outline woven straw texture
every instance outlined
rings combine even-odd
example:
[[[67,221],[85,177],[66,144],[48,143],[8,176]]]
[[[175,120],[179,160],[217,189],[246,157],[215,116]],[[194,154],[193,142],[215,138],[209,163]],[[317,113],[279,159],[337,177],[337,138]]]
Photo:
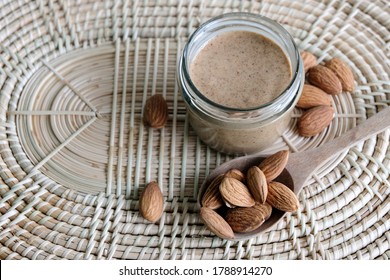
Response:
[[[185,107],[176,83],[176,67],[180,52],[190,34],[207,19],[227,12],[244,11],[264,15],[281,23],[293,36],[300,49],[311,51],[322,61],[335,57],[343,58],[352,68],[355,75],[356,89],[352,94],[345,93],[332,97],[336,115],[330,127],[316,137],[306,138],[298,136],[295,124],[301,112],[296,108],[289,129],[268,151],[289,149],[293,152],[309,149],[331,140],[388,106],[390,101],[390,1],[340,1],[330,0],[318,1],[150,0],[145,1],[45,0],[2,0],[0,7],[0,259],[390,259],[390,178],[390,130],[374,136],[329,161],[313,177],[300,194],[301,207],[297,213],[287,215],[274,230],[249,240],[237,242],[226,241],[216,237],[200,221],[196,200],[199,185],[211,170],[231,158],[208,148],[198,139],[188,122]],[[138,198],[145,185],[152,180],[158,181],[164,194],[164,214],[158,223],[152,224],[143,219],[138,212]],[[169,122],[163,130],[148,129],[142,122],[143,106],[147,97],[160,92],[166,97],[169,108]]]

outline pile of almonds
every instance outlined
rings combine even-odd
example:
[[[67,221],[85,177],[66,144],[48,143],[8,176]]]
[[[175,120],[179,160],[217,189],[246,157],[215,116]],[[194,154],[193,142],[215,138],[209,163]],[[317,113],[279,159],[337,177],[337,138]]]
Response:
[[[311,53],[306,51],[302,51],[301,55],[303,62],[306,75],[306,82],[303,88],[302,94],[296,106],[305,110],[297,122],[298,132],[301,136],[308,137],[317,135],[330,125],[334,116],[334,109],[331,107],[332,101],[331,95],[337,95],[343,92],[353,92],[354,88],[354,78],[352,70],[344,61],[339,58],[332,58],[323,65],[319,65],[315,56]]]
[[[244,233],[253,231],[259,227],[271,216],[272,207],[287,212],[293,212],[297,210],[299,206],[299,202],[293,191],[281,182],[276,181],[278,177],[284,169],[288,161],[289,153],[288,149],[276,153],[268,157],[256,166],[249,167],[245,175],[242,171],[233,168],[227,172],[216,177],[207,187],[201,199],[201,205],[200,214],[202,219],[208,228],[218,236],[227,239],[234,239],[234,233]]]

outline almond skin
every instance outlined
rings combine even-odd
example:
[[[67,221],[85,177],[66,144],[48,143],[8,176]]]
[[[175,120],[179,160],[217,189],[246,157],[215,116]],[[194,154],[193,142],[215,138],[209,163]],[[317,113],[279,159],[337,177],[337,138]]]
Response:
[[[234,178],[244,183],[245,183],[245,177],[244,172],[243,174],[240,170],[236,169],[233,169],[229,170],[229,171],[225,173],[225,177],[229,177]]]
[[[230,225],[225,221],[223,217],[218,214],[218,213],[211,209],[206,207],[202,207],[200,210],[200,214],[201,218],[207,227],[214,233],[221,238],[226,239],[232,239],[234,238],[234,234],[232,229]]]
[[[234,232],[241,233],[248,232],[252,231],[257,228],[264,223],[264,217],[258,214],[258,211],[257,211],[251,207],[245,208],[238,207],[236,208],[228,210],[225,219],[230,226]]]
[[[334,116],[334,108],[327,106],[319,106],[310,109],[303,113],[302,115],[298,120],[297,126],[298,128],[298,132],[301,136],[308,137],[314,136],[322,132],[325,128],[329,126]]]
[[[332,102],[332,100],[331,96],[319,88],[312,85],[306,84],[303,87],[302,93],[296,105],[299,108],[305,109],[309,109],[313,107],[324,105],[329,106],[331,106]]]
[[[333,71],[326,67],[321,65],[317,65],[317,66],[312,67],[308,72],[307,78],[310,84],[311,84],[321,89],[327,93],[332,95],[336,95],[341,93],[342,91],[342,86],[340,81],[336,75]]]
[[[289,155],[289,151],[287,150],[282,150],[274,154],[269,156],[261,162],[258,166],[262,171],[264,174],[266,178],[267,182],[269,182],[273,180],[279,176],[284,169],[288,161]]]
[[[150,182],[143,191],[140,196],[139,205],[139,209],[142,216],[149,221],[153,223],[159,220],[163,212],[164,201],[163,200],[163,195],[157,182]]]
[[[252,208],[259,212],[260,213],[258,214],[263,216],[265,220],[269,219],[272,213],[272,206],[268,203],[267,202],[263,203],[256,202],[256,203]]]
[[[325,63],[325,66],[334,72],[340,81],[342,86],[342,90],[349,92],[353,92],[355,87],[354,80],[354,76],[352,71],[348,64],[339,58],[334,58],[329,61]]]
[[[225,177],[222,181],[219,188],[221,194],[224,200],[229,204],[234,206],[245,207],[251,207],[255,205],[255,201],[252,196],[247,187],[247,186],[238,180],[233,178]]]
[[[255,200],[261,203],[265,203],[267,195],[268,191],[267,181],[266,177],[261,169],[256,166],[253,166],[247,170],[247,185],[252,195]]]
[[[304,67],[304,71],[306,72],[311,68],[317,65],[317,60],[315,56],[311,53],[307,51],[301,51],[300,53],[303,63]]]
[[[269,192],[267,198],[267,202],[273,207],[280,210],[287,212],[293,212],[297,211],[299,207],[299,203],[298,199],[294,193],[293,191],[283,184],[282,183],[273,181],[269,183]]]
[[[222,199],[222,197],[219,190],[219,185],[221,184],[223,177],[224,179],[224,174],[220,174],[210,183],[202,197],[201,204],[202,206],[207,207],[211,209],[217,209],[221,207],[224,203]]]
[[[157,129],[161,128],[165,126],[168,120],[168,107],[165,98],[160,94],[157,94],[153,95],[147,99],[144,108],[144,113],[143,118],[146,125]]]

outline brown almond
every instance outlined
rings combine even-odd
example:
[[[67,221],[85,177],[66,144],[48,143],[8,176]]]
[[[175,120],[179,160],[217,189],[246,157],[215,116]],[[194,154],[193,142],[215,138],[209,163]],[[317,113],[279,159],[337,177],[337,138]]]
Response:
[[[321,65],[318,65],[313,67],[308,71],[308,75],[307,78],[310,84],[311,84],[321,89],[327,93],[330,94],[334,95],[339,94],[342,92],[342,86],[340,81],[336,75],[333,71],[326,67]]]
[[[282,150],[274,154],[269,156],[261,162],[258,166],[261,169],[265,176],[267,180],[267,182],[269,182],[273,180],[279,176],[284,169],[288,161],[289,155],[289,151],[287,150]]]
[[[224,179],[224,174],[220,174],[214,179],[212,181],[207,188],[202,198],[201,203],[202,206],[207,207],[211,209],[217,209],[223,205],[224,203],[222,199],[222,197],[219,190],[219,186],[222,181],[223,177]]]
[[[168,107],[165,98],[160,94],[155,94],[148,98],[146,101],[144,109],[144,114],[143,116],[145,124],[153,128],[161,128],[165,126],[167,122],[168,118]]]
[[[251,208],[253,208],[257,211],[259,211],[259,214],[263,216],[265,220],[269,219],[272,213],[272,206],[268,203],[267,202],[263,203],[256,202],[256,204]]]
[[[225,177],[222,181],[219,188],[221,194],[224,200],[228,203],[234,206],[245,207],[250,207],[254,206],[255,202],[253,198],[246,185],[238,180],[233,178]]]
[[[296,105],[298,108],[307,109],[314,107],[323,105],[330,106],[331,106],[332,102],[332,100],[331,96],[319,88],[315,86],[309,84],[305,84],[303,87],[302,93]]]
[[[304,112],[299,118],[297,124],[298,132],[301,136],[308,137],[314,136],[322,132],[325,128],[329,126],[334,116],[334,109],[329,106],[319,106],[310,109]]]
[[[273,207],[280,210],[287,212],[293,212],[297,211],[299,207],[299,203],[298,199],[294,193],[293,191],[283,184],[282,183],[273,181],[269,183],[269,192],[267,198],[267,202]]]
[[[306,72],[311,68],[317,65],[317,60],[315,56],[311,53],[307,51],[302,51],[300,52],[303,63],[305,73]]]
[[[265,203],[268,191],[267,181],[266,177],[261,169],[256,166],[253,166],[247,170],[247,185],[249,189],[250,192],[255,200],[261,203]]]
[[[251,207],[244,208],[239,207],[228,210],[225,219],[230,226],[234,232],[243,233],[252,231],[257,228],[264,223],[264,217],[261,215],[259,215],[259,212]]]
[[[200,210],[200,214],[201,218],[207,227],[214,233],[221,238],[226,239],[232,239],[234,238],[234,234],[232,229],[230,225],[225,221],[223,217],[218,214],[218,213],[211,209],[206,207],[202,207]]]
[[[159,220],[163,212],[163,207],[164,203],[163,199],[163,195],[157,182],[150,182],[143,191],[140,196],[139,205],[139,209],[142,216],[149,221],[154,223]]]
[[[329,61],[325,63],[325,66],[333,71],[341,82],[342,88],[345,91],[349,92],[353,92],[355,87],[354,80],[354,76],[352,71],[348,64],[341,59],[339,58],[334,58]]]
[[[229,177],[234,178],[244,183],[245,181],[245,177],[244,173],[237,169],[233,169],[229,170],[229,171],[225,173],[225,177]]]

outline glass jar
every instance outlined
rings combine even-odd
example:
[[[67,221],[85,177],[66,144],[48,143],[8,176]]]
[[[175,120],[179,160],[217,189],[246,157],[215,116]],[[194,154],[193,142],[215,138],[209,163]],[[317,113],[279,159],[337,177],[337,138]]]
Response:
[[[300,96],[304,82],[303,64],[298,50],[290,34],[279,24],[265,17],[248,13],[230,13],[213,18],[202,25],[192,34],[184,48],[178,66],[178,81],[186,106],[190,123],[193,128],[202,141],[212,148],[224,153],[235,154],[250,154],[261,151],[270,146],[279,138],[288,127],[293,109]],[[290,64],[292,73],[290,82],[286,89],[272,101],[250,109],[229,108],[211,101],[198,90],[193,83],[190,76],[190,66],[196,56],[208,42],[216,36],[229,31],[247,31],[259,34],[269,39],[281,48]]]

